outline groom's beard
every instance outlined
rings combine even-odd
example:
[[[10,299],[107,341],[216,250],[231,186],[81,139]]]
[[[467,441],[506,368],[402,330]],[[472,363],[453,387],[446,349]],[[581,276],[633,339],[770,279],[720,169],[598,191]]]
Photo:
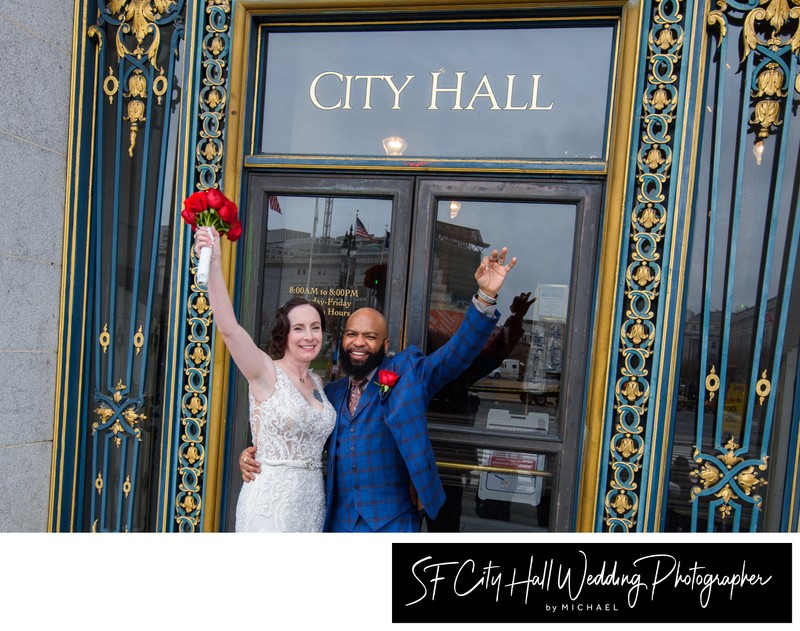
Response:
[[[351,360],[349,352],[342,348],[340,355],[340,361],[345,374],[351,377],[360,378],[365,378],[376,368],[381,364],[385,356],[385,349],[382,345],[377,352],[369,354],[366,360],[363,364],[354,364]]]

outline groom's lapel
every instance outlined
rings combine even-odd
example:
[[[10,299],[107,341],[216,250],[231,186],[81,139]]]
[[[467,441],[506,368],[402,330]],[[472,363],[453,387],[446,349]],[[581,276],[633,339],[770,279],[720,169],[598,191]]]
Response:
[[[365,387],[353,418],[357,417],[367,405],[371,404],[373,400],[380,397],[380,388],[377,383],[378,377],[381,370],[389,368],[392,364],[390,358],[384,358]]]

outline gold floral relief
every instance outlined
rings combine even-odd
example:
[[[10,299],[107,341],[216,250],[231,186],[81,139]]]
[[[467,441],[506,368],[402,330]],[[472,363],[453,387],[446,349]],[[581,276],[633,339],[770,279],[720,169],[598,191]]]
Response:
[[[687,2],[656,0],[651,4],[652,14],[648,20],[646,77],[644,92],[641,96],[642,117],[632,137],[639,139],[636,164],[636,188],[631,195],[634,204],[630,211],[630,232],[624,271],[625,280],[623,318],[620,324],[619,368],[615,380],[615,433],[610,439],[609,477],[605,493],[605,529],[615,532],[635,529],[639,516],[639,485],[645,453],[641,441],[646,433],[651,392],[652,366],[661,292],[664,232],[673,210],[669,205],[671,199],[673,154],[676,132],[676,112],[683,98],[678,77],[683,55],[685,10]]]
[[[208,384],[211,362],[212,312],[203,288],[191,279],[186,304],[186,315],[190,331],[184,349],[184,393],[180,422],[183,429],[178,465],[179,491],[174,500],[175,513],[174,518],[179,531],[195,531],[201,522],[202,505],[200,501],[205,483],[205,456],[209,403]],[[218,187],[223,171],[225,122],[227,115],[231,3],[227,0],[207,0],[205,4],[205,20],[202,26],[202,76],[195,95],[199,115],[204,121],[193,141],[197,163],[193,188],[204,190]]]
[[[626,513],[633,508],[633,504],[629,496],[623,491],[615,496],[614,500],[610,504],[611,508],[621,515]]]
[[[113,435],[113,441],[116,447],[120,447],[124,436],[129,435],[138,440],[142,441],[141,428],[137,426],[148,417],[139,411],[138,404],[132,402],[124,396],[123,392],[127,387],[120,379],[110,400],[114,405],[109,404],[109,398],[104,394],[100,403],[94,411],[99,420],[92,423],[92,434],[101,431],[110,431]],[[123,426],[121,419],[128,425]]]
[[[759,139],[764,139],[768,137],[773,126],[778,126],[783,122],[779,119],[781,106],[780,102],[770,99],[765,99],[756,102],[754,108],[753,115],[749,122],[755,125],[758,125],[760,128],[757,134]]]
[[[726,452],[716,458],[703,454],[695,447],[692,459],[701,466],[690,473],[700,483],[691,489],[690,495],[692,502],[702,495],[711,493],[710,490],[727,480],[722,488],[712,494],[723,502],[718,509],[723,519],[731,515],[733,510],[732,504],[744,497],[752,498],[751,502],[760,510],[762,501],[761,497],[753,493],[758,487],[767,485],[768,481],[758,474],[767,470],[768,455],[762,456],[760,460],[750,460],[751,465],[738,452],[740,446],[731,436],[725,446]]]
[[[769,62],[764,70],[760,73],[757,79],[758,91],[752,96],[759,97],[763,96],[778,97],[782,97],[787,96],[787,92],[782,89],[784,85],[785,77],[778,64],[774,62]]]
[[[756,142],[761,143],[783,123],[781,111],[789,105],[786,99],[788,95],[786,70],[791,67],[790,56],[800,53],[800,0],[760,0],[756,7],[733,5],[721,0],[716,4],[719,8],[709,13],[708,24],[719,29],[719,45],[727,34],[727,20],[743,15],[742,28],[742,63],[753,54],[756,72],[751,92],[753,113],[749,121],[755,128]],[[794,79],[795,90],[800,94],[800,73]]]
[[[152,71],[136,67],[127,79],[127,92],[123,94],[123,98],[131,99],[126,108],[127,113],[123,120],[130,123],[128,155],[133,158],[140,124],[145,121],[145,101],[154,93],[160,105],[170,83],[164,75],[164,69],[157,64],[162,44],[162,34],[159,22],[170,14],[177,6],[176,0],[111,0],[105,4],[113,24],[118,21],[115,34],[116,53],[119,61],[123,62],[126,58],[134,58],[140,61],[146,58],[148,65],[159,75],[152,79]],[[118,91],[120,79],[115,76],[113,68],[109,67],[108,73],[103,84],[103,89],[111,104]],[[94,26],[94,33],[99,30]]]
[[[111,0],[106,4],[111,13],[117,14],[125,27],[124,31],[132,33],[138,44],[134,51],[130,51],[121,44],[121,40],[118,36],[118,51],[121,45],[124,51],[118,56],[122,57],[126,54],[134,54],[139,58],[146,55],[151,59],[155,57],[160,40],[160,32],[155,22],[168,12],[177,4],[175,0]],[[153,36],[153,41],[146,50],[142,47],[148,34]]]

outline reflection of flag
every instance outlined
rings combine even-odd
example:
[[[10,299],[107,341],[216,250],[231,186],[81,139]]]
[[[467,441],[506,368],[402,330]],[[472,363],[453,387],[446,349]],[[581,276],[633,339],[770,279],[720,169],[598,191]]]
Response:
[[[387,229],[384,240],[384,246],[385,248],[389,248],[389,245],[390,233]]]
[[[355,236],[365,238],[371,241],[376,241],[368,232],[366,228],[359,218],[356,218],[356,225]]]
[[[271,194],[268,199],[268,203],[270,208],[280,214],[282,214],[282,212],[277,196]]]

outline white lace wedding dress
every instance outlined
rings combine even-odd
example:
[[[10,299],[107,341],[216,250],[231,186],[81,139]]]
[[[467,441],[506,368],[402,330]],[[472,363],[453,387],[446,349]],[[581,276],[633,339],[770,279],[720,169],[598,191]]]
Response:
[[[336,412],[322,392],[322,382],[316,374],[309,373],[324,401],[320,409],[314,408],[297,389],[280,366],[276,366],[276,384],[274,392],[267,400],[257,403],[253,396],[249,395],[251,428],[257,450],[256,459],[261,463],[261,471],[254,481],[244,483],[238,499],[235,530],[239,532],[319,532],[322,528],[325,512],[325,492],[323,484],[321,458],[325,442],[335,425]]]

